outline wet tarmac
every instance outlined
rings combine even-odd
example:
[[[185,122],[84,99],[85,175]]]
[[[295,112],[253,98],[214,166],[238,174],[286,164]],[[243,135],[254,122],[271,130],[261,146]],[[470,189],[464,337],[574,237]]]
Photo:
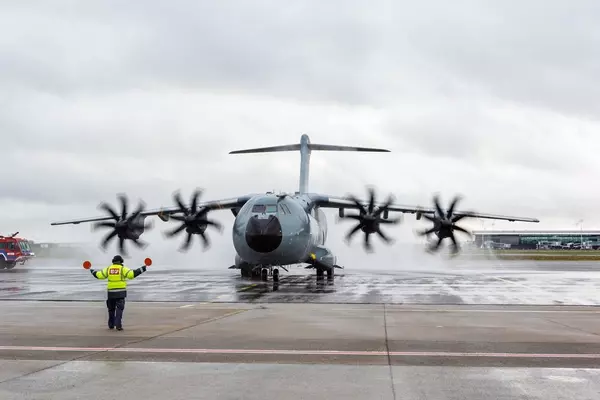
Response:
[[[256,399],[275,398],[298,399],[422,399],[426,398],[477,399],[485,398],[596,399],[600,388],[600,353],[600,310],[593,307],[487,306],[433,306],[330,304],[267,304],[127,303],[124,332],[110,331],[105,327],[106,311],[103,302],[0,301],[3,322],[0,328],[0,399],[76,399],[80,398],[177,399]]]
[[[223,269],[187,269],[157,265],[130,284],[124,332],[111,331],[106,328],[105,282],[95,280],[81,265],[33,265],[0,272],[0,399],[36,399],[121,398],[150,400],[167,398],[224,399],[308,398],[321,399],[479,399],[484,398],[597,399],[600,392],[600,308],[600,263],[519,261],[497,263],[464,261],[447,268],[415,268],[343,270],[331,281],[318,282],[312,273],[299,267],[283,273],[279,285],[242,279],[238,271]]]
[[[130,283],[129,299],[133,301],[245,302],[256,303],[330,303],[447,304],[483,304],[600,305],[600,263],[591,261],[580,262],[534,261],[513,261],[498,263],[481,261],[460,263],[450,267],[429,270],[425,267],[386,269],[364,268],[360,270],[339,270],[333,281],[317,281],[314,272],[298,267],[286,272],[282,271],[279,284],[241,278],[238,270],[218,269],[186,269],[164,266],[152,267],[147,273]],[[0,271],[0,299],[71,300],[83,301],[102,300],[105,296],[105,283],[96,280],[78,265],[62,266],[32,266],[18,266],[12,271]]]

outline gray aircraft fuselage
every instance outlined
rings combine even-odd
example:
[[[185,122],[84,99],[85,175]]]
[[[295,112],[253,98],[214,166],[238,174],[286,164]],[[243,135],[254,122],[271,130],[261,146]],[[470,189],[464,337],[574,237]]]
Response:
[[[321,209],[312,207],[310,198],[302,194],[287,195],[283,196],[271,193],[256,195],[244,204],[236,216],[232,231],[234,247],[237,253],[236,260],[236,266],[246,263],[251,265],[278,266],[308,262],[311,254],[318,254],[318,258],[330,265],[335,264],[336,260],[329,250],[324,247],[327,235],[327,223],[325,215]]]

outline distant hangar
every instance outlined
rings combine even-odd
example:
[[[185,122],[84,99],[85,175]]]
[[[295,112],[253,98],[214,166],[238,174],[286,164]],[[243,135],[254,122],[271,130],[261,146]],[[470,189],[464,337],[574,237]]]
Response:
[[[596,249],[600,248],[600,231],[573,230],[531,231],[526,230],[518,231],[499,231],[486,230],[482,231],[472,231],[475,247],[523,249]]]

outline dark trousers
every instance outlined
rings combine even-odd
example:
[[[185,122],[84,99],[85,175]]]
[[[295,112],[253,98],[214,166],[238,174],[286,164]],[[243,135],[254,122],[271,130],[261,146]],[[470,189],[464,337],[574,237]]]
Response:
[[[108,318],[108,324],[109,328],[117,327],[118,328],[122,327],[122,318],[125,306],[125,298],[109,298],[106,302],[108,310],[109,317]]]

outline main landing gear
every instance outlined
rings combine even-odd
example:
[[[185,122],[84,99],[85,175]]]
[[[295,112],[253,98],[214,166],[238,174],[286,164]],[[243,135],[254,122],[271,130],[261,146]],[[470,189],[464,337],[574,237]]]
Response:
[[[317,268],[316,273],[317,279],[320,280],[324,279],[325,272],[326,272],[328,281],[329,280],[333,280],[334,276],[334,268],[330,268],[326,270],[325,270],[321,268]]]

